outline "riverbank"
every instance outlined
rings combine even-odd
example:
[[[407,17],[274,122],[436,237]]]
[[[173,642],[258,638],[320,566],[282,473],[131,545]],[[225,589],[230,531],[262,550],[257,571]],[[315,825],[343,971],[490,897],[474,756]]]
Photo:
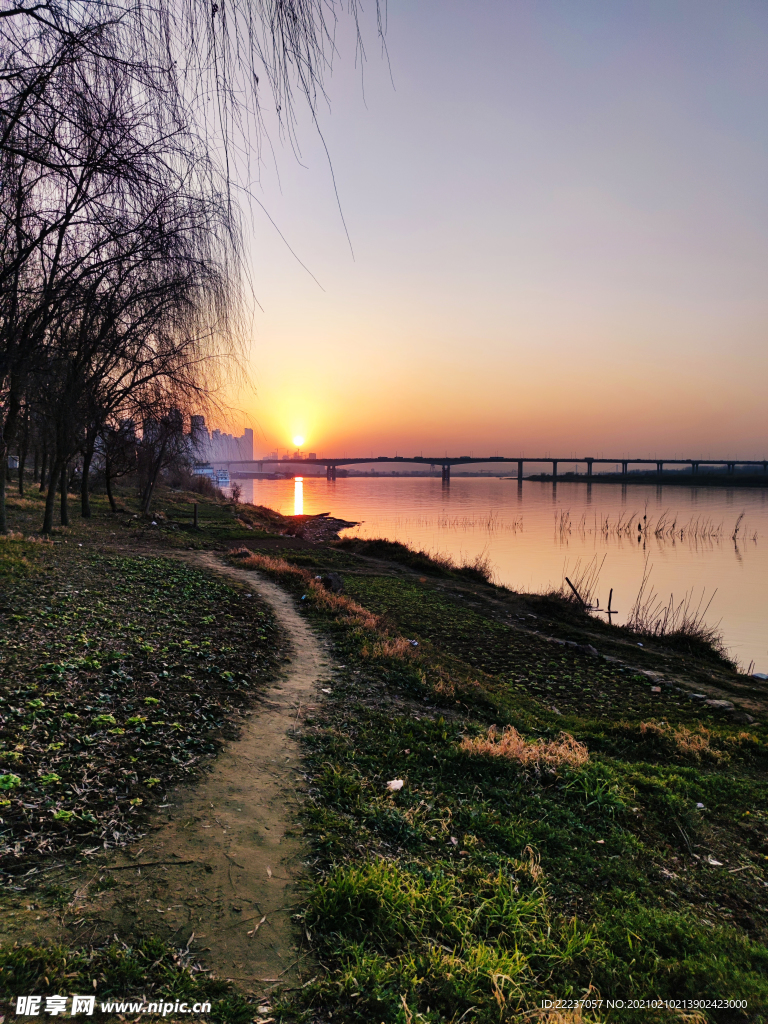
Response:
[[[95,520],[54,536],[54,544],[1,540],[3,628],[3,774],[19,778],[4,793],[3,994],[96,991],[99,996],[208,994],[220,1020],[443,1022],[548,1019],[540,1000],[589,996],[604,1003],[583,1013],[584,1020],[683,1020],[672,1011],[607,1008],[605,999],[747,999],[747,1008],[704,1010],[706,1020],[759,1022],[768,1006],[768,865],[766,688],[694,638],[646,639],[597,621],[556,596],[521,595],[487,582],[478,568],[461,571],[391,545],[306,536],[306,523],[263,510],[199,499],[199,530],[192,528],[191,496],[163,494],[155,522],[137,519],[127,496],[125,512],[113,516],[97,503]],[[309,850],[303,894],[292,908],[301,971],[288,985],[256,989],[257,962],[237,977],[209,977],[206,898],[191,893],[207,871],[175,862],[176,898],[138,920],[118,911],[134,888],[121,864],[141,864],[145,842],[176,811],[166,806],[179,782],[195,790],[246,727],[257,732],[264,699],[289,650],[290,639],[252,588],[182,560],[204,550],[223,558],[245,579],[267,577],[290,595],[328,663],[329,680],[309,707],[296,710],[303,743],[296,828]],[[254,892],[233,889],[221,891],[229,921],[258,938],[260,917],[237,924]],[[38,511],[34,498],[12,504],[13,521],[26,534]]]
[[[588,477],[583,473],[559,473],[556,478],[549,474],[537,474],[524,478],[529,481],[562,483],[603,484],[677,486],[693,488],[706,487],[735,488],[768,488],[768,474],[726,473],[681,473],[669,472],[660,474],[653,472],[624,474],[599,472]]]

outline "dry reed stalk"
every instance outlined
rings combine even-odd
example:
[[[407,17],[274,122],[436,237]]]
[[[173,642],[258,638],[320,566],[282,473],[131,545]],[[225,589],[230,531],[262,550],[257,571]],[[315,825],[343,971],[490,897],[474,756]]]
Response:
[[[500,757],[516,761],[526,766],[540,768],[542,764],[551,768],[568,766],[576,768],[581,767],[589,761],[589,753],[586,745],[575,740],[572,735],[562,732],[557,740],[547,741],[542,740],[528,741],[512,726],[507,726],[500,735],[496,726],[490,726],[486,736],[472,738],[464,737],[459,748],[467,754]]]
[[[706,624],[705,617],[716,594],[716,589],[703,606],[706,594],[703,590],[697,605],[693,607],[693,591],[687,592],[682,600],[676,605],[673,594],[665,606],[650,583],[651,568],[646,558],[642,580],[625,627],[635,633],[655,637],[672,636],[695,638],[710,644],[717,650],[724,649],[718,625],[710,626]]]
[[[580,558],[578,559],[570,573],[572,584],[581,599],[582,605],[588,609],[599,606],[599,602],[595,602],[595,596],[599,581],[602,568],[605,560],[605,554],[599,562],[596,554],[582,569]],[[567,591],[564,581],[557,592],[559,596],[572,603],[577,601],[576,595],[569,589]],[[563,570],[564,579],[569,573],[567,560]]]

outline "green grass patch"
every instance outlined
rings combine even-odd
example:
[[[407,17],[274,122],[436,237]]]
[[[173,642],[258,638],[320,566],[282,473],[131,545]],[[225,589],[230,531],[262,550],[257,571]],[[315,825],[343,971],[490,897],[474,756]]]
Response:
[[[441,580],[424,582],[369,570],[343,573],[346,594],[378,615],[386,630],[420,640],[413,657],[370,659],[371,637],[307,597],[300,605],[331,642],[345,669],[306,743],[311,780],[305,823],[317,856],[317,877],[308,885],[303,922],[327,971],[298,997],[304,1009],[333,1007],[333,1020],[402,1022],[515,1021],[535,1018],[543,999],[637,999],[746,999],[747,1010],[706,1010],[709,1021],[763,1021],[768,1003],[768,840],[765,727],[740,728],[671,692],[653,693],[647,676],[584,651],[552,644],[559,620],[535,622],[538,634],[518,628],[471,593]],[[549,772],[460,750],[461,737],[485,733],[489,725],[515,725],[529,739],[554,740],[564,729],[590,749],[585,766]],[[584,1015],[584,1020],[664,1022],[676,1018],[663,1010],[604,1008]],[[281,582],[301,596],[302,580],[278,573]]]
[[[213,757],[225,738],[236,735],[238,710],[248,707],[271,672],[279,639],[273,618],[260,602],[205,572],[177,560],[106,555],[50,545],[5,542],[0,545],[0,582],[5,607],[0,647],[0,865],[8,884],[39,859],[88,847],[125,846],[136,836],[147,811],[172,784],[193,778],[201,763]]]

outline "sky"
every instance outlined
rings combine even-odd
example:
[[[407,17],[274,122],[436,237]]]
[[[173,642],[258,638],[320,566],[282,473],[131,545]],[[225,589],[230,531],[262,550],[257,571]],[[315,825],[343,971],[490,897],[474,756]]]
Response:
[[[768,456],[768,188],[768,6],[764,2],[708,0],[483,0],[389,0],[384,58],[372,22],[364,26],[368,60],[360,65],[348,26],[340,25],[337,56],[316,126],[300,111],[297,152],[271,132],[245,221],[253,312],[249,330],[249,385],[231,393],[230,429],[255,428],[257,455],[288,447],[297,433],[317,455],[439,454],[750,458]]]

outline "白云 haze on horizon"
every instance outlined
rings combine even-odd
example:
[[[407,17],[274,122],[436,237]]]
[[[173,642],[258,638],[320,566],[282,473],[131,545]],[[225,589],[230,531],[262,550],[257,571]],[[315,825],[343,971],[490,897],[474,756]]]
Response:
[[[387,58],[381,59],[372,27],[365,67],[353,62],[354,39],[343,35],[320,121],[354,255],[345,234],[323,145],[307,118],[299,127],[301,159],[277,145],[277,174],[265,160],[257,196],[322,290],[289,251],[255,205],[249,266],[258,302],[252,329],[251,371],[256,390],[232,390],[233,424],[256,427],[256,447],[268,451],[301,433],[308,449],[355,454],[438,452],[664,455],[762,457],[765,453],[766,308],[764,282],[768,243],[767,148],[763,113],[768,99],[768,9],[759,3],[667,2],[465,3],[388,4]]]

